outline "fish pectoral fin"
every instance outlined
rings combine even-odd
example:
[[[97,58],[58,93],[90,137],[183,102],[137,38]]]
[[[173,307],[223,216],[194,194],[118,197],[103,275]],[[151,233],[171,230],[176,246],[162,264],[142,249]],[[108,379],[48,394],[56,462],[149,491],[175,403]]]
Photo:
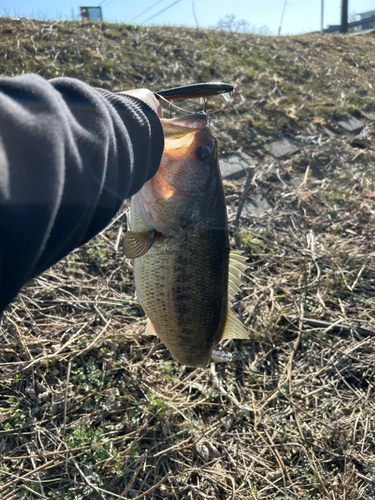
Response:
[[[244,325],[234,313],[230,308],[228,311],[227,321],[225,326],[223,335],[221,340],[228,339],[248,339],[249,335]]]
[[[156,333],[154,328],[150,320],[148,319],[147,321],[145,330],[144,335],[148,335],[157,336],[157,333]]]
[[[155,238],[154,229],[150,232],[146,231],[143,232],[127,231],[124,238],[123,249],[124,253],[127,258],[135,258],[143,256],[150,249],[154,242]]]

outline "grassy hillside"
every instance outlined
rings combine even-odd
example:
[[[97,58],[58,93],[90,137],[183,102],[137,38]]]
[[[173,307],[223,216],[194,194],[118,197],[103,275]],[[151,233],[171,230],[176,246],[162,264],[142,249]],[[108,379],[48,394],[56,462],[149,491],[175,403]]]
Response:
[[[217,97],[208,101],[208,109],[222,155],[242,151],[256,158],[257,165],[245,180],[225,182],[232,246],[243,250],[249,259],[249,271],[235,308],[249,329],[251,340],[225,342],[223,349],[234,354],[232,363],[193,370],[178,365],[156,338],[144,336],[144,315],[135,298],[131,264],[121,256],[121,235],[126,222],[127,202],[107,230],[27,285],[0,320],[0,497],[5,500],[20,498],[91,499],[279,499],[372,500],[375,494],[375,391],[375,207],[374,102],[375,38],[369,36],[311,35],[278,38],[226,32],[166,27],[149,28],[101,23],[49,22],[1,18],[0,23],[0,74],[9,76],[33,71],[47,78],[68,75],[111,90],[145,87],[155,90],[191,82],[223,80],[237,87],[229,105]],[[269,143],[286,137],[299,151],[281,161],[267,153]],[[348,134],[339,122],[352,117],[362,120],[365,128],[358,134]],[[180,103],[185,110],[201,110],[202,102]],[[267,198],[269,210],[259,210],[260,197]]]
[[[264,37],[246,34],[167,27],[142,28],[138,26],[102,23],[58,22],[54,23],[22,19],[16,20],[5,18],[1,20],[0,71],[4,76],[33,71],[45,77],[66,76],[80,78],[94,85],[114,90],[145,86],[153,90],[195,81],[228,80],[236,86],[236,95],[232,104],[221,117],[226,127],[226,132],[237,145],[245,146],[251,133],[257,141],[257,133],[276,133],[286,130],[296,131],[318,116],[330,118],[345,114],[373,109],[374,89],[371,82],[375,67],[374,41],[372,37],[311,36],[287,37]],[[239,118],[228,129],[227,122],[234,120],[234,113]]]

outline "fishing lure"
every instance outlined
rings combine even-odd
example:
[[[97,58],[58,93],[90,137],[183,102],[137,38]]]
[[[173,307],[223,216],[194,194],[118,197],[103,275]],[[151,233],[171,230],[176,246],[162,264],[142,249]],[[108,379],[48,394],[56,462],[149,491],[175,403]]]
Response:
[[[155,97],[158,99],[163,98],[168,101],[177,100],[192,99],[201,97],[205,98],[217,95],[223,95],[229,101],[229,92],[233,92],[235,88],[231,85],[223,82],[208,82],[206,83],[191,84],[183,86],[175,87],[154,92]]]
[[[230,101],[229,92],[233,92],[235,88],[231,85],[223,82],[208,82],[206,83],[190,84],[154,92],[155,97],[159,100],[164,100],[168,102],[170,116],[172,118],[171,101],[177,100],[194,99],[204,97],[204,110],[206,113],[206,106],[207,98],[218,95],[222,95],[226,101]],[[180,109],[176,105],[172,105],[178,109]]]

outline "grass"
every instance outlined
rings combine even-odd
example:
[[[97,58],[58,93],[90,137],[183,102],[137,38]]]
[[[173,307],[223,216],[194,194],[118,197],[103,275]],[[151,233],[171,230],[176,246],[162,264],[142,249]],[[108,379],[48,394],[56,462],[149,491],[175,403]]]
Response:
[[[224,349],[235,355],[232,363],[193,370],[177,364],[157,338],[144,336],[144,315],[136,300],[131,264],[125,261],[118,246],[118,236],[125,223],[127,202],[111,227],[26,286],[0,319],[0,493],[3,500],[49,498],[66,500],[91,499],[248,499],[289,498],[325,500],[371,500],[375,495],[374,440],[375,332],[374,171],[374,122],[365,116],[373,110],[374,94],[370,77],[375,66],[374,38],[370,36],[308,35],[281,38],[208,30],[165,27],[142,27],[118,24],[39,21],[0,19],[0,72],[6,76],[34,70],[46,78],[67,75],[114,91],[143,86],[154,90],[190,82],[217,79],[236,84],[236,92],[227,107],[218,99],[208,101],[212,127],[220,143],[220,154],[242,150],[258,159],[247,199],[265,195],[273,209],[254,216],[241,212],[238,229],[235,224],[245,181],[225,182],[232,247],[244,250],[250,267],[241,293],[234,306],[250,331],[251,340],[226,342]],[[281,162],[267,154],[264,145],[283,136],[300,144],[301,150]],[[344,134],[337,120],[351,116],[359,117],[367,125],[359,135]],[[329,326],[309,326],[305,319],[313,319]],[[201,103],[183,103],[187,109],[200,109]]]

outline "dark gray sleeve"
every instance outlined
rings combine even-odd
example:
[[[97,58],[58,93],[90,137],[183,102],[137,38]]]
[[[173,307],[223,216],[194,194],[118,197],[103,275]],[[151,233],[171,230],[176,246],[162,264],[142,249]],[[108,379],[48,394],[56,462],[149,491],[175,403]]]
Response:
[[[91,238],[106,226],[126,198],[137,192],[157,171],[164,146],[163,132],[160,121],[155,112],[138,99],[93,88],[77,80],[62,78],[47,81],[36,75],[28,75],[10,78],[0,78],[0,313],[15,296],[21,286]]]

